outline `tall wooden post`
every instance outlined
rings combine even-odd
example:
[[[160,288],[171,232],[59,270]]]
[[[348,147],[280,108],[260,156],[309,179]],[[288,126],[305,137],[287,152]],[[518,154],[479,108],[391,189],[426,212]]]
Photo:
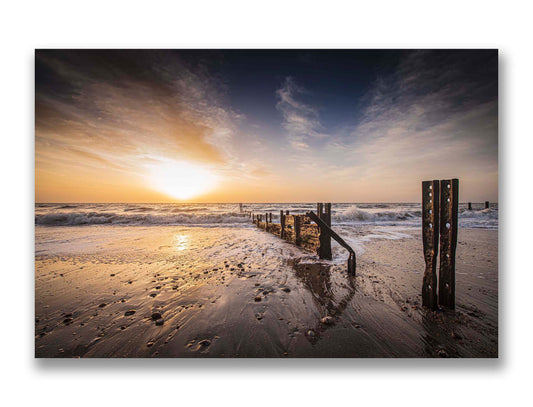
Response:
[[[423,278],[422,295],[422,304],[431,309],[437,309],[437,276],[436,271],[439,240],[439,180],[425,181],[422,184],[422,231],[424,258],[426,266]]]
[[[458,204],[459,182],[458,178],[449,180],[441,180],[440,184],[441,198],[440,227],[440,256],[439,279],[439,304],[450,309],[455,309],[455,260],[457,241],[458,217]]]
[[[289,213],[289,210],[286,210],[286,214],[288,217]]]
[[[320,259],[332,260],[331,243],[331,236],[324,231],[320,230],[318,254]],[[331,203],[325,203],[325,212],[322,212],[322,204],[318,204],[319,212],[319,218],[325,222],[327,226],[331,228]]]
[[[285,218],[283,212],[283,210],[280,210],[280,238],[283,239],[285,238]]]
[[[300,238],[301,232],[301,219],[300,215],[295,215],[294,218],[294,226],[295,240],[295,244],[299,246],[301,243],[301,236]]]
[[[489,201],[485,201],[485,209],[489,209],[490,205]]]
[[[472,203],[470,202],[468,202],[468,210],[472,210]]]

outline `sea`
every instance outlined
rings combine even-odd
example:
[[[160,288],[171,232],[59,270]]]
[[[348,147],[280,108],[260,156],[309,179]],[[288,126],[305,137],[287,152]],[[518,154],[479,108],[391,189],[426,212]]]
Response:
[[[252,227],[249,213],[259,214],[272,213],[274,222],[279,219],[280,210],[289,210],[291,214],[304,214],[309,211],[316,211],[316,203],[246,203],[241,205],[237,203],[214,204],[154,203],[141,204],[135,203],[36,203],[35,208],[35,225],[39,227],[54,226],[62,226],[66,227],[98,225],[129,226],[142,226],[161,225],[176,226],[180,225],[210,227],[224,226],[241,227]],[[332,203],[332,226],[355,226],[359,225],[396,226],[409,228],[421,226],[421,203]],[[487,210],[484,203],[472,204],[472,210],[468,210],[467,203],[460,203],[458,216],[459,228],[498,229],[498,204],[492,202]]]

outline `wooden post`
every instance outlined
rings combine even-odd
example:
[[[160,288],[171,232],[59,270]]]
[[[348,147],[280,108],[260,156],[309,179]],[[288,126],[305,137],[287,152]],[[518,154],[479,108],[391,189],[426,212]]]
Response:
[[[468,202],[468,210],[472,210],[472,203],[470,202]]]
[[[289,210],[286,210],[286,214],[288,217],[289,213]]]
[[[437,276],[436,271],[439,240],[439,180],[427,181],[422,182],[422,231],[424,258],[426,266],[423,278],[422,295],[422,305],[434,310],[438,308],[437,301]]]
[[[458,217],[458,204],[459,182],[458,178],[449,180],[440,180],[441,199],[440,224],[440,256],[439,279],[439,304],[450,309],[455,309],[455,260],[457,241]]]
[[[269,223],[272,223],[272,213],[269,213]]]
[[[331,237],[329,233],[325,233],[327,232],[320,229],[318,254],[320,259],[332,260],[331,243]],[[322,214],[322,204],[319,204],[320,215],[318,215],[323,222],[331,229],[331,203],[325,203],[325,210]]]
[[[485,201],[485,209],[489,209],[490,205],[489,201]]]
[[[301,227],[301,219],[300,215],[295,215],[294,218],[294,226],[295,240],[295,244],[298,246],[300,246],[301,242],[300,231],[301,233],[300,225]]]
[[[283,210],[280,210],[280,238],[283,239],[285,238],[285,218],[283,212]]]

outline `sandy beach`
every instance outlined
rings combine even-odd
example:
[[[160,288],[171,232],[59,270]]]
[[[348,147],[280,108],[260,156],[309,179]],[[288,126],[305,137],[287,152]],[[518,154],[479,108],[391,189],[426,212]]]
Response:
[[[339,246],[333,245],[334,261],[319,261],[317,257],[254,227],[138,226],[36,227],[35,280],[35,357],[498,357],[498,230],[460,229],[457,252],[457,296],[455,312],[428,312],[422,308],[420,295],[424,266],[420,228],[365,226],[352,227],[353,243],[358,254],[356,279],[346,274],[345,255]],[[345,226],[337,228],[340,233],[349,231]]]

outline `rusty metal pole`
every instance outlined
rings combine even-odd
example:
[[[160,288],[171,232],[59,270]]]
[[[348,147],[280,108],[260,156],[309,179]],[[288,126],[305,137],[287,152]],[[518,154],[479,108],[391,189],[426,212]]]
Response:
[[[437,297],[437,275],[436,271],[439,240],[439,180],[427,181],[422,182],[422,233],[424,256],[426,266],[423,278],[422,295],[422,305],[434,310],[438,308]]]
[[[459,179],[453,179],[449,180],[440,180],[441,200],[440,223],[440,256],[439,279],[439,305],[446,307],[450,309],[455,309],[455,261],[457,241],[458,217],[458,205],[459,183]]]

